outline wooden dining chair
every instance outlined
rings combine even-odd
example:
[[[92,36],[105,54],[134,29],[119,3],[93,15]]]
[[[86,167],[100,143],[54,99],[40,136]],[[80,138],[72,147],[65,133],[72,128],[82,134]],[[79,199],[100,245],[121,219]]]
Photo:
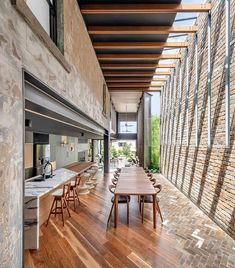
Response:
[[[117,180],[114,179],[114,178],[110,181],[112,181],[112,184],[116,186],[117,184]]]
[[[115,180],[118,180],[119,179],[119,175],[115,175],[117,174],[113,175]]]
[[[144,212],[144,204],[147,203],[153,203],[153,199],[152,195],[145,195],[147,196],[142,196],[140,197],[140,201],[139,206],[140,204],[140,210],[142,218],[142,222],[143,224]],[[156,209],[159,213],[161,220],[163,223],[163,218],[161,212],[159,204],[160,201],[158,197],[156,197]],[[157,194],[161,192],[162,188],[161,184],[155,184],[153,185],[155,189]]]
[[[118,198],[118,203],[125,204],[126,202],[127,206],[127,224],[129,224],[129,207],[130,197],[129,195],[125,196],[127,195],[119,195]],[[111,217],[114,205],[114,196],[111,199],[112,205],[109,215],[107,223],[107,228]],[[115,189],[117,187],[114,185],[109,185],[109,191],[114,195]]]

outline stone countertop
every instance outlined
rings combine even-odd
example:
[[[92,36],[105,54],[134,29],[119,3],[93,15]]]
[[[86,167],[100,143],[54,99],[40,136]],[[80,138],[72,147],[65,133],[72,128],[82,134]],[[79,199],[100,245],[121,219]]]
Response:
[[[52,173],[55,175],[51,178],[47,179],[44,181],[35,181],[29,180],[25,182],[25,197],[40,197],[44,195],[50,191],[56,188],[60,185],[78,175],[78,173],[64,168],[59,168],[61,169],[56,170]]]

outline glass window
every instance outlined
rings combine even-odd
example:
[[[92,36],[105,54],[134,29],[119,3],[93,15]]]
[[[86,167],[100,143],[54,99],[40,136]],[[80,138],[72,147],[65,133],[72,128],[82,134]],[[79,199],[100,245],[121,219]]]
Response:
[[[26,2],[28,6],[41,25],[47,33],[51,38],[56,45],[57,43],[57,28],[56,9],[56,1],[52,0],[36,0],[38,1],[32,0],[26,0]]]
[[[121,121],[120,124],[120,128],[119,133],[137,133],[137,122],[135,121],[131,121],[125,122],[127,121]]]

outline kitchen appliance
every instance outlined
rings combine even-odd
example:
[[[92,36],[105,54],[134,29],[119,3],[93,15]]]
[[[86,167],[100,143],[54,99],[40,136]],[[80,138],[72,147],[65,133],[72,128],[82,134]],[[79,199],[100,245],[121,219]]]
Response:
[[[35,175],[39,175],[43,174],[44,168],[47,162],[50,161],[50,145],[48,144],[34,144],[35,148],[34,153],[35,151],[34,158],[34,173]]]

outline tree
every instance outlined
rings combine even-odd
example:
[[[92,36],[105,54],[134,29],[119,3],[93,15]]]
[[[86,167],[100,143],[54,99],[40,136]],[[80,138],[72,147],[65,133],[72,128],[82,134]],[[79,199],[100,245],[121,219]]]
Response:
[[[127,158],[129,158],[133,156],[131,150],[131,144],[124,143],[122,147],[122,151],[123,155]]]
[[[114,146],[111,146],[110,149],[110,158],[114,158],[118,157],[118,153]]]

